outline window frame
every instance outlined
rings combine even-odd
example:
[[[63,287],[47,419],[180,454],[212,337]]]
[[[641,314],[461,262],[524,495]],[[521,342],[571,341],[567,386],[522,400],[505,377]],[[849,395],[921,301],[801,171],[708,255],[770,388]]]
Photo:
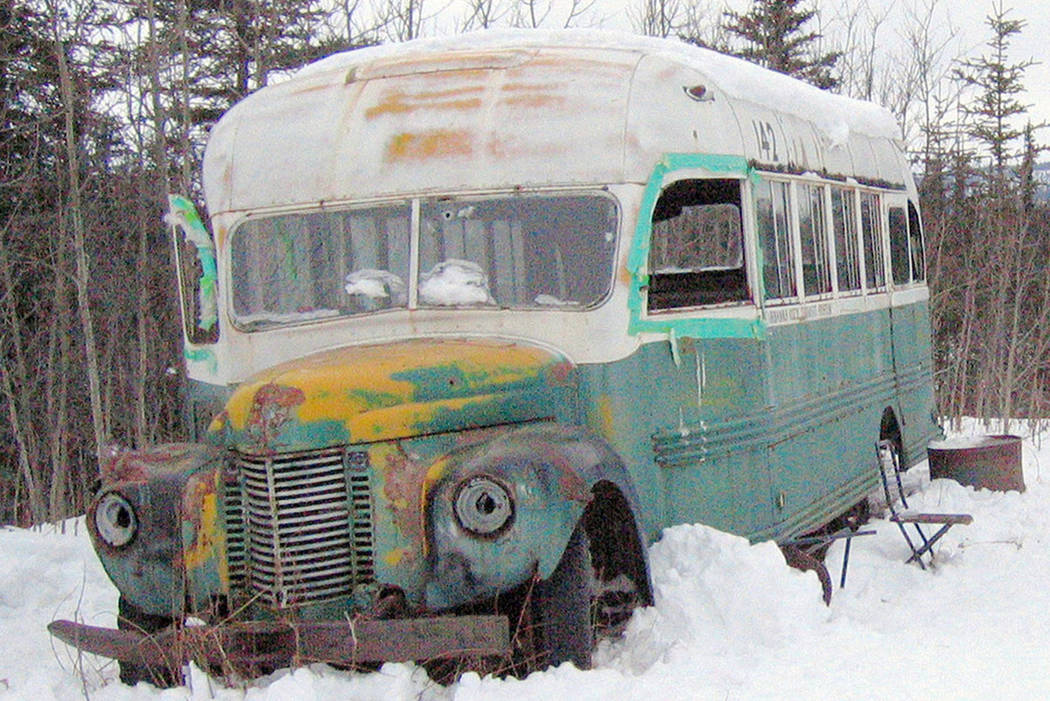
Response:
[[[284,208],[251,212],[231,225],[223,247],[223,280],[228,291],[223,306],[234,329],[249,333],[281,329],[332,321],[350,322],[379,314],[433,312],[440,314],[452,311],[472,311],[505,313],[536,312],[591,312],[607,304],[615,292],[620,249],[623,243],[625,219],[623,202],[607,189],[593,186],[579,187],[559,187],[460,193],[450,193],[446,195],[423,194],[403,197],[327,204],[305,208]],[[611,250],[607,280],[601,295],[588,304],[556,306],[488,306],[424,305],[419,298],[421,220],[423,203],[432,202],[443,197],[460,202],[492,199],[582,197],[600,198],[614,206],[613,239],[608,242]],[[403,206],[409,210],[407,304],[380,309],[313,317],[305,313],[301,319],[266,322],[245,321],[246,315],[237,311],[233,295],[234,277],[233,252],[237,236],[242,233],[246,224],[283,216],[312,214],[329,212],[334,213]]]

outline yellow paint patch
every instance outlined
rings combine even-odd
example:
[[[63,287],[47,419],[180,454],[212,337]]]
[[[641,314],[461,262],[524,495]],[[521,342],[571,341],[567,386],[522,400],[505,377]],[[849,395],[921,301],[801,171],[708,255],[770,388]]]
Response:
[[[263,386],[273,384],[302,390],[304,402],[293,408],[300,422],[333,420],[345,422],[353,435],[381,437],[390,431],[432,417],[435,403],[416,403],[416,385],[411,381],[394,379],[399,373],[430,367],[454,366],[467,380],[495,386],[517,381],[556,361],[556,357],[539,348],[499,342],[449,341],[407,341],[386,345],[350,347],[308,357],[277,366],[242,384],[227,402],[226,417],[232,430],[243,430],[251,412],[256,393]],[[441,401],[443,407],[459,408],[468,402],[482,399],[483,395]]]
[[[614,419],[611,400],[608,395],[602,394],[597,399],[592,425],[596,426],[603,437],[610,439],[614,436]]]
[[[394,135],[387,144],[386,153],[386,161],[421,160],[449,156],[470,156],[473,151],[472,135],[464,130],[454,130],[436,129],[417,133],[402,133]]]
[[[215,558],[219,532],[218,519],[217,496],[213,491],[203,495],[199,502],[199,510],[200,522],[197,528],[195,541],[186,548],[183,559],[186,570],[200,569],[206,562]]]
[[[400,564],[410,554],[408,548],[395,548],[384,555],[384,560],[386,564],[392,567]]]

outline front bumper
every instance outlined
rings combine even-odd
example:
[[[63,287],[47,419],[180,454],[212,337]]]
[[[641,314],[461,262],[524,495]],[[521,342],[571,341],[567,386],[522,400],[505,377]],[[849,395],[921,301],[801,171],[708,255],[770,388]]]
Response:
[[[175,627],[152,634],[90,626],[66,620],[54,621],[47,627],[53,636],[82,651],[138,665],[176,670],[190,660],[208,668],[232,669],[241,673],[321,662],[343,665],[390,661],[414,661],[448,658],[492,656],[508,657],[510,648],[508,618],[501,615],[479,615],[405,619],[282,622],[274,621],[236,622],[213,626]]]

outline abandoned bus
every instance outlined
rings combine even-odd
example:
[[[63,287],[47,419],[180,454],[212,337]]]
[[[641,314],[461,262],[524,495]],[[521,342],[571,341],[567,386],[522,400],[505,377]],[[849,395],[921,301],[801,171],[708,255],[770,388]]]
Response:
[[[724,56],[670,41],[594,32],[480,34],[355,51],[323,60],[233,106],[211,133],[203,169],[210,233],[184,199],[172,198],[182,273],[186,361],[197,442],[126,451],[110,461],[88,519],[98,552],[122,597],[119,631],[55,622],[55,635],[121,660],[124,679],[149,678],[149,668],[179,658],[179,648],[264,667],[318,659],[340,663],[533,650],[551,663],[589,664],[594,618],[611,627],[651,599],[646,547],[670,524],[702,523],[756,540],[792,541],[851,511],[877,485],[875,442],[890,438],[910,466],[934,435],[927,289],[916,191],[890,113]],[[188,615],[207,625],[180,627]]]

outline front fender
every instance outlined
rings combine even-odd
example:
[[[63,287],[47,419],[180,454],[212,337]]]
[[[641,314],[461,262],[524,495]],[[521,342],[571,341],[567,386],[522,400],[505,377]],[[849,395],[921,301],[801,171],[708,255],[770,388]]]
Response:
[[[621,462],[602,439],[580,428],[551,424],[538,424],[511,430],[488,442],[450,454],[433,467],[425,485],[427,536],[426,602],[429,609],[439,610],[490,598],[515,587],[537,574],[542,580],[552,575],[573,531],[594,496],[594,487],[601,482],[615,484],[626,497],[633,513],[638,513],[636,496]],[[457,493],[465,482],[482,475],[504,486],[511,497],[513,515],[505,528],[488,536],[476,535],[463,527],[453,508]]]
[[[222,452],[216,448],[195,444],[168,444],[119,453],[104,464],[100,489],[87,511],[87,525],[96,551],[109,577],[125,599],[146,613],[163,616],[179,616],[184,613],[185,599],[182,560],[181,502],[187,483],[193,476],[221,466]],[[136,530],[128,543],[118,546],[110,545],[99,533],[97,515],[100,502],[115,492],[131,506]]]

